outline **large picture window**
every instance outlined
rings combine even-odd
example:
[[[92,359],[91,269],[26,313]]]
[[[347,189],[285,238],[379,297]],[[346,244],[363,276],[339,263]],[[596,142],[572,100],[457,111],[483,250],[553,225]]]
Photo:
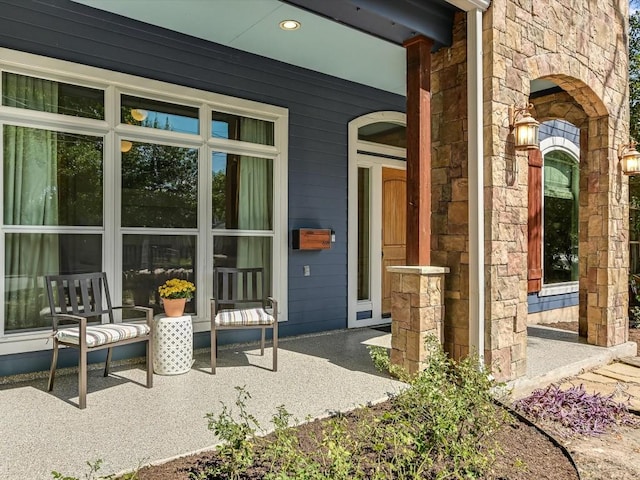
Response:
[[[185,311],[193,315],[196,331],[208,328],[208,300],[211,296],[214,266],[264,267],[270,293],[279,295],[282,319],[286,319],[286,136],[288,120],[285,109],[135,77],[110,72],[60,61],[59,75],[52,73],[50,59],[45,74],[37,75],[39,57],[7,50],[4,60],[31,66],[27,73],[0,64],[1,83],[0,126],[2,137],[2,236],[4,248],[4,298],[0,335],[41,331],[43,340],[49,327],[43,275],[105,271],[111,280],[113,304],[151,306],[157,314],[163,310],[156,288],[169,278],[184,278],[196,284],[197,292]]]

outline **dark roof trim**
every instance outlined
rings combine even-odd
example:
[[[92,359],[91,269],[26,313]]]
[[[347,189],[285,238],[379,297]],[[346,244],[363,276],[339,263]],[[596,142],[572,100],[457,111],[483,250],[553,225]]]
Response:
[[[444,0],[294,0],[280,0],[284,2],[396,44],[402,45],[405,40],[417,35],[423,35],[434,40],[433,51],[441,47],[450,45],[452,40],[453,15],[459,9]]]

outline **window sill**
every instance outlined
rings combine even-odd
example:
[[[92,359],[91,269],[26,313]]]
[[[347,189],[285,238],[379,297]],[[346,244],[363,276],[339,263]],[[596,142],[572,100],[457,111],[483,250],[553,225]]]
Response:
[[[579,282],[570,282],[558,284],[543,286],[540,292],[538,293],[538,297],[543,297],[563,294],[572,293],[578,292],[579,288]]]

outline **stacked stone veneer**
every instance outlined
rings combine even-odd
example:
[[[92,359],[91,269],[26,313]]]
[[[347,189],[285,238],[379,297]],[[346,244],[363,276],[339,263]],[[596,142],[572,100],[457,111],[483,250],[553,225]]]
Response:
[[[433,265],[446,266],[450,271],[445,277],[444,303],[445,307],[444,332],[444,349],[456,358],[464,356],[469,352],[469,274],[468,217],[467,106],[466,23],[464,14],[458,14],[454,26],[452,47],[440,50],[433,55],[431,83],[432,87],[432,247],[431,257]]]
[[[413,374],[421,370],[428,354],[425,343],[428,336],[434,336],[441,344],[443,339],[444,299],[444,278],[449,269],[440,267],[418,266],[399,266],[386,268],[391,274],[392,345],[391,356],[391,362],[404,368],[408,373]]]
[[[561,117],[581,128],[579,253],[580,259],[580,320],[589,343],[608,346],[625,342],[627,327],[628,205],[628,180],[620,173],[616,152],[618,145],[628,142],[628,112],[626,24],[628,3],[609,0],[583,2],[558,0],[520,1],[494,0],[483,16],[485,258],[485,358],[500,379],[512,379],[526,374],[528,169],[526,154],[515,151],[509,137],[507,110],[510,104],[524,105],[530,101],[530,81],[547,78],[563,89],[556,98],[532,98],[543,120]],[[435,52],[432,62],[432,180],[432,264],[450,267],[451,273],[446,277],[444,294],[445,308],[444,336],[445,348],[458,358],[468,352],[469,287],[468,282],[468,240],[466,70],[465,15],[456,16],[452,46]]]

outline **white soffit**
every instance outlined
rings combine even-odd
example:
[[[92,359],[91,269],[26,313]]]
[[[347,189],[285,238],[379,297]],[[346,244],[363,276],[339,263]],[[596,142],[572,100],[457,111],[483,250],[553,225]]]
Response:
[[[406,92],[406,69],[404,48],[276,0],[72,0],[82,4],[234,48],[402,95]],[[294,31],[283,31],[278,24],[285,19],[294,19],[301,23],[301,28]]]

